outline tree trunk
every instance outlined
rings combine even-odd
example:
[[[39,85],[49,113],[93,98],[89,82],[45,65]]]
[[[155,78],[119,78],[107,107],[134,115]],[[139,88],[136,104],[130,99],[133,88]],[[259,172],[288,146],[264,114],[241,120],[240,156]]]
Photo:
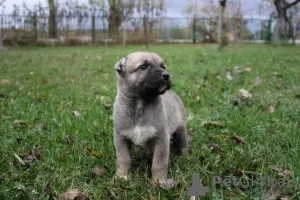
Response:
[[[3,44],[2,35],[2,31],[0,29],[0,51],[4,49]]]
[[[34,39],[33,43],[36,44],[37,44],[38,40],[38,21],[36,13],[34,13],[33,17],[32,15],[33,30],[33,41]]]
[[[96,41],[96,25],[95,27],[96,23],[95,15],[92,15],[92,21],[91,19],[92,23],[92,41],[94,45]]]
[[[49,12],[49,23],[48,21],[49,28],[48,33],[50,38],[55,38],[57,37],[56,28],[56,9],[54,0],[48,0]]]
[[[293,29],[293,27],[289,20],[287,16],[287,11],[290,7],[294,6],[300,2],[300,0],[294,0],[293,2],[289,3],[285,0],[274,0],[274,2],[278,16],[277,17],[276,24],[274,30],[273,39],[272,37],[272,42],[274,45],[278,45],[283,44],[288,42],[289,37],[294,37],[292,36],[294,35],[290,34]]]
[[[120,6],[119,3],[114,0],[108,2],[110,2],[109,22],[109,31],[108,29],[109,37],[112,38],[117,38],[119,34],[119,28],[121,24],[122,20],[121,19],[122,15],[121,11],[119,7]]]
[[[144,16],[144,21],[143,19],[144,27],[144,31],[145,41],[145,45],[148,50],[149,47],[149,37],[148,33],[149,21],[148,17],[145,15]]]
[[[221,41],[222,34],[223,28],[223,9],[221,6],[219,9],[218,25],[218,43],[222,42]]]
[[[218,37],[219,49],[220,49],[227,45],[227,40],[223,40],[226,38],[223,39],[224,34],[225,35],[223,30],[224,22],[224,13],[226,6],[226,1],[228,0],[220,0],[219,3],[220,4],[219,9],[218,27]]]
[[[193,19],[192,26],[192,30],[193,38],[193,42],[195,45],[197,41],[196,34],[196,24],[197,26],[196,22],[197,22],[196,16],[195,14]]]
[[[272,39],[273,44],[278,45],[279,45],[286,42],[285,20],[283,16],[278,16],[277,21],[276,19],[276,24],[274,29],[273,40]]]
[[[218,42],[220,43],[222,38],[223,32],[224,17],[225,5],[224,6],[220,3],[219,11],[218,24]]]
[[[4,49],[2,37],[2,28],[0,30],[0,51]],[[1,27],[4,27],[3,24],[3,15],[1,18]],[[6,1],[4,0],[0,2],[0,6],[2,6],[2,4]]]

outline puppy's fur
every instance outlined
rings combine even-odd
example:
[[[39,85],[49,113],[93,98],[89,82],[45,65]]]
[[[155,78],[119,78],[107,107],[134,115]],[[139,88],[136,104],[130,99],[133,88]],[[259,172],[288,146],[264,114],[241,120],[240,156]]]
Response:
[[[170,147],[170,140],[174,141],[175,148],[181,153],[187,152],[188,148],[188,143],[186,131],[186,118],[185,109],[182,102],[175,92],[171,90],[171,80],[169,74],[165,69],[162,58],[155,53],[145,52],[135,52],[122,59],[116,63],[115,67],[117,78],[117,94],[114,105],[113,122],[114,120],[114,141],[116,150],[117,164],[116,176],[119,177],[127,178],[131,163],[131,155],[130,151],[132,143],[144,147],[149,150],[152,156],[152,176],[154,181],[159,183],[162,188],[172,188],[175,182],[171,179],[167,179],[168,166]]]

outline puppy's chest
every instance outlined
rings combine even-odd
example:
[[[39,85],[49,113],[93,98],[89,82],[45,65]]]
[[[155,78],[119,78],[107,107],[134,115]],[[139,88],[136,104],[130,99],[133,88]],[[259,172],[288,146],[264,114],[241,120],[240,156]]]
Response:
[[[145,146],[146,142],[150,139],[154,137],[157,133],[157,131],[155,127],[154,126],[146,125],[135,125],[130,128],[123,131],[123,134],[129,139],[136,145],[143,146]]]

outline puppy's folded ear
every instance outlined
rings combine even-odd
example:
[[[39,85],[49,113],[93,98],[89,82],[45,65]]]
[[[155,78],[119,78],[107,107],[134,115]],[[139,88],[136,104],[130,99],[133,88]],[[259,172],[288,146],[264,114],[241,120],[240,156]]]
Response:
[[[124,75],[126,64],[126,62],[127,58],[125,57],[123,58],[116,63],[114,69],[115,67],[115,69],[118,73],[120,75]]]

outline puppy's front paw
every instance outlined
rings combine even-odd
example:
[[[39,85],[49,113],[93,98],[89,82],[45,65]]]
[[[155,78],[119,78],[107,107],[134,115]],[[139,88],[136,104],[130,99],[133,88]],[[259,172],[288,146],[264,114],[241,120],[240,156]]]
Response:
[[[175,185],[175,181],[172,179],[165,179],[167,180],[162,180],[155,182],[157,185],[163,189],[168,190],[174,187]]]

